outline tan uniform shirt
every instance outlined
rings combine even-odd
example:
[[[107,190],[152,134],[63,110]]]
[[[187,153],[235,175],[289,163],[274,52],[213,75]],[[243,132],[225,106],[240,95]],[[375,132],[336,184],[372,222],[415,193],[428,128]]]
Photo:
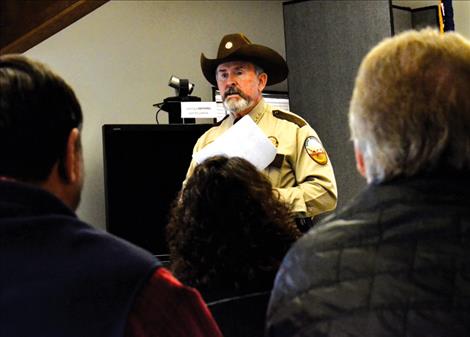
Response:
[[[294,213],[300,217],[310,217],[336,208],[337,188],[332,165],[315,131],[307,124],[305,120],[293,113],[274,109],[262,99],[249,114],[252,119],[273,143],[277,150],[276,158],[264,171],[275,188],[280,192],[281,198],[291,206]],[[218,126],[213,127],[199,138],[194,148],[193,153],[197,152],[213,141],[233,125],[234,118],[231,114]],[[188,170],[186,180],[191,175],[197,163],[193,159]]]

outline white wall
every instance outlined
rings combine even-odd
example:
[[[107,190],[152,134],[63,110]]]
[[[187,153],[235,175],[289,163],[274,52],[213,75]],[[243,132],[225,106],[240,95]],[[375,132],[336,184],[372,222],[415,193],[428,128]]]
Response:
[[[470,1],[468,0],[462,1],[464,0],[454,0],[453,2],[454,18],[455,30],[463,35],[470,40]]]
[[[452,5],[454,13],[454,18],[455,30],[464,36],[468,39],[470,39],[470,0],[453,0]],[[440,1],[438,0],[392,0],[392,4],[405,7],[416,8],[430,6],[435,5],[439,5]]]
[[[100,228],[105,228],[103,167],[102,158],[101,125],[106,124],[131,123],[136,124],[155,124],[155,110],[152,105],[173,94],[173,89],[166,85],[172,73],[181,78],[189,78],[196,85],[193,94],[205,100],[211,100],[211,89],[201,73],[199,61],[201,51],[209,58],[215,57],[220,39],[225,33],[244,32],[253,42],[267,45],[285,55],[282,0],[258,1],[131,1],[116,0],[108,3],[25,53],[30,56],[48,64],[63,77],[74,88],[81,103],[85,119],[83,134],[83,142],[87,177],[78,214],[84,220]],[[453,1],[456,30],[470,39],[470,1]],[[401,1],[393,0],[394,4],[412,7],[419,7],[437,4],[438,0],[416,1]],[[284,82],[269,89],[286,90],[288,85]],[[161,113],[160,121],[165,123],[168,117]]]
[[[211,99],[211,87],[202,74],[199,61],[201,52],[210,58],[215,58],[220,38],[227,33],[244,32],[253,42],[270,46],[285,56],[282,1],[127,1],[117,0],[108,3],[25,53],[29,56],[47,64],[62,76],[74,89],[81,103],[84,114],[83,142],[86,174],[86,181],[78,214],[84,220],[100,228],[105,228],[103,167],[102,156],[101,128],[103,124],[127,123],[132,124],[155,124],[155,110],[152,105],[175,93],[167,84],[171,75],[189,79],[196,84],[193,94],[207,100]],[[288,85],[284,82],[269,89],[286,90]],[[168,117],[161,113],[160,122],[166,122]]]

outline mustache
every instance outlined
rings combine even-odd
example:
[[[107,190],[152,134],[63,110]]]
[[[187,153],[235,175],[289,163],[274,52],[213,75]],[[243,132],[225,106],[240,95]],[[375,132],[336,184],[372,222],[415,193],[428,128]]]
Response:
[[[238,88],[234,87],[229,87],[224,93],[224,100],[228,95],[237,94],[241,97],[245,99],[247,98],[245,96]]]

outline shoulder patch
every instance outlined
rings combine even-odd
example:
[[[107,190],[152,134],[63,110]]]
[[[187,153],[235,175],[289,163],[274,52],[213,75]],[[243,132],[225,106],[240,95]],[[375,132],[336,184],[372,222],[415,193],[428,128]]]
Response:
[[[324,148],[320,140],[314,136],[310,136],[306,138],[304,143],[304,147],[307,153],[310,157],[312,159],[316,162],[321,165],[326,165],[328,162],[328,157]]]
[[[273,110],[272,112],[274,117],[281,119],[286,120],[295,124],[300,127],[302,127],[306,125],[306,122],[301,118],[293,114],[289,113],[279,110]]]

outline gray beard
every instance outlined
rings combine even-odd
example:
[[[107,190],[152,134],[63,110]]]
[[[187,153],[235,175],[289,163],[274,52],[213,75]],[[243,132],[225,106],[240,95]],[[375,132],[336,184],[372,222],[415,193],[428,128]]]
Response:
[[[223,104],[226,110],[231,114],[235,116],[241,112],[245,110],[250,106],[251,102],[242,97],[239,98],[241,99],[228,99],[230,100],[224,99]]]

